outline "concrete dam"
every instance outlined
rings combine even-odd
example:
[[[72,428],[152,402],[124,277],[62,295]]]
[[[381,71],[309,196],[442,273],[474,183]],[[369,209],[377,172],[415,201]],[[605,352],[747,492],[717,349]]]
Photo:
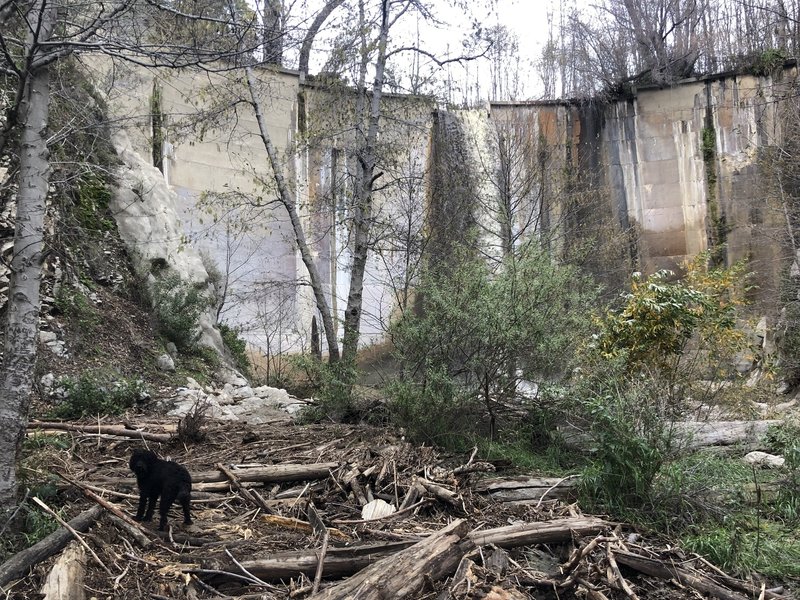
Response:
[[[780,275],[794,260],[786,206],[769,168],[789,129],[787,120],[800,119],[790,103],[797,86],[797,67],[789,65],[770,76],[728,74],[685,81],[669,88],[632,89],[625,97],[609,101],[498,102],[467,109],[444,108],[431,98],[385,95],[383,109],[374,245],[365,280],[362,340],[380,340],[397,308],[407,297],[418,269],[423,238],[446,240],[475,225],[486,256],[500,258],[506,245],[540,235],[562,253],[582,252],[589,268],[613,287],[635,270],[679,269],[682,262],[712,248],[721,265],[746,259],[757,283],[756,300],[767,311],[776,309]],[[227,282],[222,319],[241,328],[251,342],[274,354],[308,348],[314,303],[285,212],[275,201],[274,185],[253,114],[236,102],[236,86],[222,75],[128,70],[120,73],[108,64],[95,79],[138,153],[158,162],[173,195],[186,246],[198,247],[223,273]],[[288,71],[271,70],[260,73],[260,92],[270,135],[278,148],[333,309],[340,316],[348,290],[348,194],[353,157],[352,98]]]

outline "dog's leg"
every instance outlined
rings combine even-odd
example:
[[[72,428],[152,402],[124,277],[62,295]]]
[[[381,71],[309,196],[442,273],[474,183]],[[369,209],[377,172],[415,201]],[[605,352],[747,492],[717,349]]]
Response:
[[[174,489],[166,489],[161,497],[160,505],[159,509],[160,513],[160,517],[159,530],[165,530],[169,510],[175,500],[177,495]]]
[[[155,508],[155,505],[159,495],[159,491],[154,491],[156,492],[151,492],[148,496],[148,503],[146,512],[143,521],[151,521],[152,519]]]
[[[138,509],[136,515],[134,519],[137,521],[142,521],[144,518],[147,500],[147,495],[143,492],[140,491]]]
[[[184,524],[192,524],[192,520],[190,514],[190,495],[184,495],[179,499],[183,509],[184,519]]]

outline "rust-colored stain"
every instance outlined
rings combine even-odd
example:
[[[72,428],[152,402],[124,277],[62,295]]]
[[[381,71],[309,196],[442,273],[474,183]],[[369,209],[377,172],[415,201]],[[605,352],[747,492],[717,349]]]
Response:
[[[557,145],[561,140],[561,136],[559,133],[561,119],[558,113],[560,107],[547,107],[539,110],[538,115],[540,136],[545,140],[548,145]]]

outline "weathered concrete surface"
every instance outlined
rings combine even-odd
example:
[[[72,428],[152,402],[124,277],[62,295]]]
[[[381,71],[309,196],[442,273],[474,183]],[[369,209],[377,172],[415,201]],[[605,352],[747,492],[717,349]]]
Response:
[[[785,222],[780,205],[770,196],[761,163],[765,148],[781,142],[780,99],[798,75],[792,67],[776,78],[745,76],[691,80],[667,89],[642,89],[614,103],[496,103],[469,111],[441,111],[428,99],[387,96],[376,220],[382,240],[389,240],[410,223],[410,246],[422,232],[455,226],[468,217],[480,226],[483,250],[488,257],[501,255],[502,152],[512,152],[510,173],[518,203],[511,230],[518,236],[557,234],[550,243],[564,252],[591,239],[590,267],[617,283],[632,270],[679,269],[682,262],[722,241],[726,263],[746,258],[756,275],[757,297],[767,310],[776,302],[779,273],[787,258],[782,244]],[[117,75],[109,99],[142,156],[150,156],[152,135],[149,100],[155,77],[160,83],[166,125],[165,176],[178,195],[178,212],[188,244],[202,249],[231,275],[229,293],[236,300],[224,318],[244,327],[250,341],[273,354],[307,347],[313,307],[304,269],[299,261],[283,211],[274,205],[275,195],[252,113],[241,109],[204,127],[189,126],[198,108],[209,110],[236,97],[235,84],[217,75],[133,71]],[[297,73],[267,70],[259,73],[270,132],[284,161],[335,314],[341,312],[348,285],[348,195],[352,189],[353,98],[344,92],[333,94],[301,82]],[[409,275],[402,246],[382,242],[367,269],[363,333],[367,341],[380,339]],[[254,204],[229,211],[224,195],[254,198]],[[224,196],[201,208],[197,202],[210,192]],[[450,169],[436,166],[443,156],[458,157]],[[471,205],[435,206],[457,197]]]

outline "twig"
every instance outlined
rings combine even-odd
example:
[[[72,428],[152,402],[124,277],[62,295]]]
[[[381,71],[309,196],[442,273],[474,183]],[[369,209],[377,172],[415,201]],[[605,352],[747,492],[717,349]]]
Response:
[[[561,567],[562,573],[568,573],[574,570],[578,565],[583,557],[587,555],[597,547],[599,543],[611,541],[616,539],[602,536],[597,536],[580,549],[576,549],[568,562]]]
[[[323,573],[324,562],[327,552],[329,537],[327,530],[326,529],[323,539],[314,580],[312,590],[312,594],[316,594],[319,589]]]
[[[290,508],[291,509],[293,509],[305,494],[309,488],[311,484],[310,483],[306,483],[306,484],[292,504]]]
[[[102,561],[99,557],[83,539],[78,532],[41,500],[37,497],[33,497],[32,500],[57,520],[59,524],[72,534],[75,539],[92,555],[95,560],[106,572],[111,577],[115,577],[111,571]]]
[[[234,473],[220,463],[216,463],[215,467],[223,473],[242,496],[250,502],[268,514],[274,514],[274,512],[259,495],[251,493],[251,491],[244,487]]]
[[[609,564],[613,573],[622,589],[631,600],[639,600],[639,598],[624,578],[615,559],[610,543],[606,542],[606,551]]]
[[[582,578],[577,578],[576,582],[586,590],[588,597],[592,600],[608,600],[608,597],[599,589],[596,586]]]
[[[565,477],[559,480],[553,485],[546,490],[540,497],[534,508],[539,508],[545,497],[554,489],[564,482],[570,479],[580,477],[574,474]]]
[[[272,591],[279,591],[279,589],[265,582],[259,578],[254,575],[243,566],[232,554],[226,547],[224,551],[238,568],[250,578],[251,583],[258,584],[256,585],[262,586]]]

